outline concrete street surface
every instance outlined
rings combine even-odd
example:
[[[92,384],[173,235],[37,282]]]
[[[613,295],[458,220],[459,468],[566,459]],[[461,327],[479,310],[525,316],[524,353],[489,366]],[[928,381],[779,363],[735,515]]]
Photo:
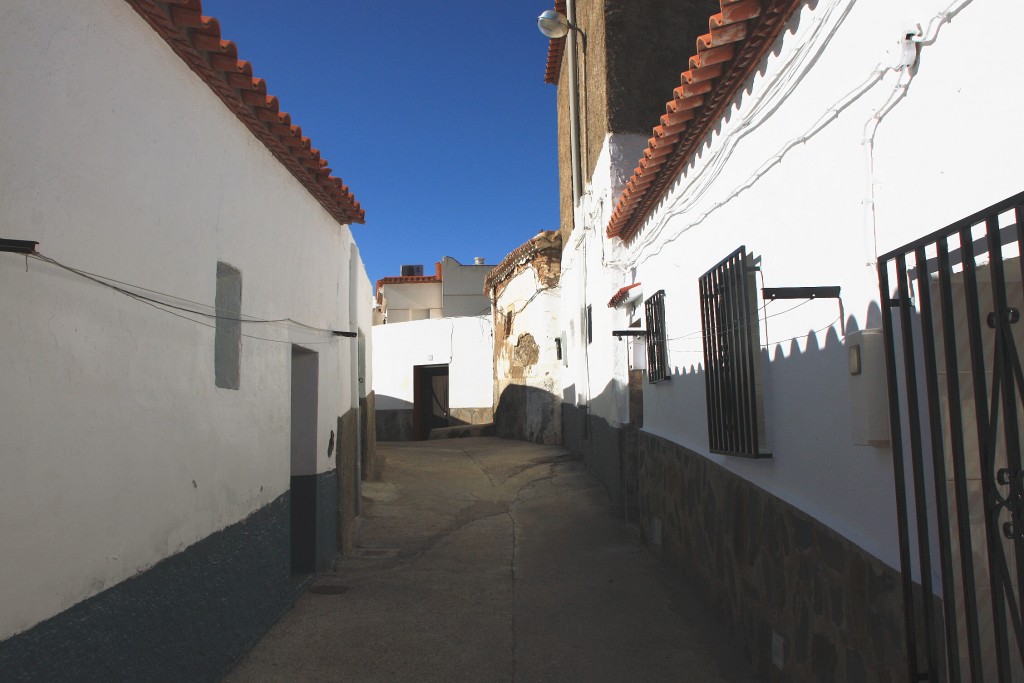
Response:
[[[700,597],[660,564],[640,545],[636,532],[616,518],[604,490],[583,465],[562,448],[486,437],[409,443],[377,443],[383,464],[381,481],[364,484],[363,519],[355,551],[341,560],[335,571],[321,577],[225,680],[232,683],[275,681],[415,682],[654,681],[681,682],[755,681],[755,677]]]

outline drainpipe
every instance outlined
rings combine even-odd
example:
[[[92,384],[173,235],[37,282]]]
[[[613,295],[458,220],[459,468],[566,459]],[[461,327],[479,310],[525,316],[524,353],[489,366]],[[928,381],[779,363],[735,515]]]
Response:
[[[569,30],[565,40],[568,54],[570,139],[572,174],[572,185],[574,225],[575,230],[575,209],[582,195],[582,177],[580,145],[579,89],[577,71],[577,30],[574,28]],[[566,7],[567,18],[571,27],[576,27],[575,4],[574,0],[566,0]]]

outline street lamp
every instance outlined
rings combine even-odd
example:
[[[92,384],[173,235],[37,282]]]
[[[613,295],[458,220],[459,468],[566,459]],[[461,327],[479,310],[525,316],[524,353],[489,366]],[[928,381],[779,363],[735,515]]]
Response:
[[[564,38],[572,27],[569,22],[566,16],[554,10],[548,10],[541,13],[537,20],[539,30],[547,37],[551,39]]]
[[[551,39],[566,38],[567,42],[569,81],[570,148],[571,152],[573,206],[575,216],[575,209],[582,195],[582,173],[580,155],[579,89],[577,79],[576,32],[585,35],[575,24],[574,0],[566,0],[567,16],[553,10],[548,10],[541,13],[537,20],[538,28],[542,34]]]

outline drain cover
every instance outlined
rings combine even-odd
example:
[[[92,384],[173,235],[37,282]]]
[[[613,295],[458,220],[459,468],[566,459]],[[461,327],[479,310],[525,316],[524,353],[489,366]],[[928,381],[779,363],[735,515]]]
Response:
[[[323,584],[315,584],[309,588],[309,593],[328,595],[337,595],[346,593],[349,589],[349,587],[341,584],[321,583]]]

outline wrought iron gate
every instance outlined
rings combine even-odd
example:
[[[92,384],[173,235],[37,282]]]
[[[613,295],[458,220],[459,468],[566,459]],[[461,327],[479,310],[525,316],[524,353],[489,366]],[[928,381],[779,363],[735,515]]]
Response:
[[[910,680],[1024,682],[1024,474],[1021,450],[1024,422],[1024,376],[1018,349],[1024,346],[1024,288],[1024,232],[1018,229],[1024,214],[1023,192],[879,258],[878,268],[888,381]]]

